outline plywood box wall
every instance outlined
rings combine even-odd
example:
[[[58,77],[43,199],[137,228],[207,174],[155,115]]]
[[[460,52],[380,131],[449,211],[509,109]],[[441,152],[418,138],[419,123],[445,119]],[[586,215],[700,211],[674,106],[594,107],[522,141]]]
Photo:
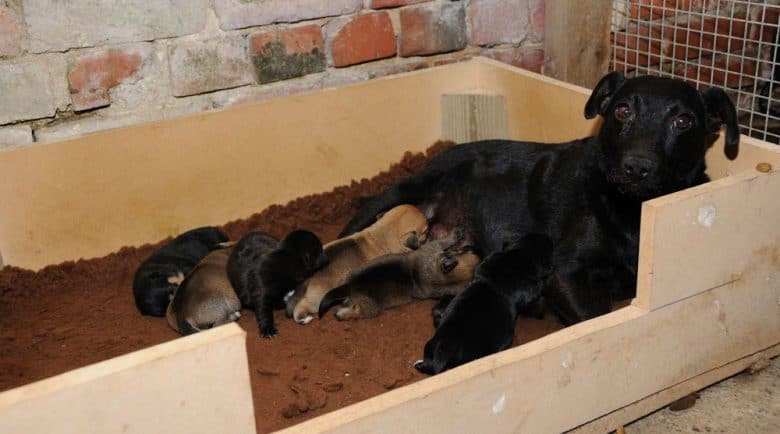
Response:
[[[109,131],[64,142],[0,153],[0,204],[0,251],[6,264],[35,268],[69,259],[101,256],[123,245],[151,242],[195,226],[223,223],[305,194],[320,192],[381,171],[408,150],[421,151],[443,135],[442,100],[445,95],[472,94],[497,96],[508,120],[494,127],[514,139],[555,142],[587,136],[595,130],[597,121],[586,121],[581,114],[590,91],[484,59],[467,62],[218,112]],[[723,157],[721,141],[707,155],[713,182],[644,203],[637,297],[629,307],[298,425],[287,432],[539,432],[610,429],[746,367],[757,357],[777,355],[780,343],[780,171],[761,172],[754,169],[762,161],[780,169],[780,149],[743,136],[739,159],[732,162]],[[14,428],[19,406],[45,414],[55,402],[38,383],[0,394],[0,427]],[[170,347],[147,349],[159,358],[199,356]],[[68,373],[47,381],[59,381],[55,393],[78,385],[80,376]],[[248,396],[248,376],[234,381],[224,396]],[[140,357],[121,368],[142,376],[151,360]],[[195,347],[216,345],[208,336],[228,331],[216,330],[204,333]],[[196,429],[171,427],[171,432],[194,432],[212,426],[205,422]],[[24,432],[50,432],[42,418],[38,427],[27,427]],[[142,416],[129,407],[125,423]],[[82,371],[106,369],[97,364]],[[184,380],[170,378],[171,388]]]

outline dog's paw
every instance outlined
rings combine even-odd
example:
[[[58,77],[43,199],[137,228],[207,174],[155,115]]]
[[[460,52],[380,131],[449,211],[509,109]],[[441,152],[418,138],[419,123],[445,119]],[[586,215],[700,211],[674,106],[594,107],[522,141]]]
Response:
[[[307,315],[305,316],[295,320],[298,324],[305,325],[312,321],[313,320],[313,316],[311,315]]]
[[[341,308],[336,311],[335,316],[339,321],[355,320],[360,319],[360,314],[358,310],[352,306],[346,306]]]
[[[232,313],[228,316],[228,319],[231,321],[236,321],[241,318],[241,314],[240,311],[237,311]]]
[[[290,290],[284,295],[283,300],[284,303],[287,303],[294,294],[295,292],[295,290]]]
[[[433,364],[429,361],[423,360],[422,359],[416,361],[413,366],[420,372],[427,375],[434,375],[438,373],[434,368]]]
[[[269,339],[277,335],[278,335],[278,330],[273,326],[269,326],[267,327],[261,327],[260,329],[260,333],[263,338],[268,339]]]

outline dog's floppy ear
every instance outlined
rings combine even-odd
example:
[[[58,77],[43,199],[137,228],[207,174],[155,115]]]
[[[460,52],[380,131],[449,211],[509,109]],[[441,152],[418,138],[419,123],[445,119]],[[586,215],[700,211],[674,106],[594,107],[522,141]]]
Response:
[[[586,119],[591,119],[599,114],[604,115],[612,97],[619,88],[624,84],[626,80],[622,72],[617,71],[613,71],[602,78],[596,86],[585,106],[584,115]]]
[[[701,92],[706,112],[706,128],[708,133],[714,133],[720,131],[721,125],[725,123],[726,127],[725,146],[724,150],[726,155],[730,160],[734,160],[738,156],[739,146],[740,134],[735,107],[729,97],[722,89],[715,87],[711,87],[705,91]]]

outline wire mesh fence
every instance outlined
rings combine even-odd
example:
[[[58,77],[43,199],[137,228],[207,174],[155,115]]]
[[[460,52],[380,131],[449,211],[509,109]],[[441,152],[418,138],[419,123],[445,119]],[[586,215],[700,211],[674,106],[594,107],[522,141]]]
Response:
[[[624,72],[627,76],[654,75],[683,79],[701,90],[714,85],[727,91],[737,107],[742,133],[780,145],[780,39],[780,0],[614,0],[612,19],[612,47],[611,69]]]

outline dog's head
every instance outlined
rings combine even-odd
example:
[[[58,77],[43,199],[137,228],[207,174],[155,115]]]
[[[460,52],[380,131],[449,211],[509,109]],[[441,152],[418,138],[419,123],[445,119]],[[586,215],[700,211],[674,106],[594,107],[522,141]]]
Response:
[[[281,249],[285,250],[291,253],[293,257],[297,257],[294,276],[296,281],[302,281],[329,263],[329,258],[324,254],[322,244],[320,240],[316,235],[309,231],[303,230],[296,230],[287,235],[281,242]]]
[[[722,124],[726,124],[725,152],[728,158],[735,159],[738,153],[739,133],[734,105],[722,89],[712,87],[702,93],[680,80],[649,76],[627,79],[619,72],[612,72],[600,80],[585,107],[585,117],[589,119],[601,114],[604,120],[597,138],[602,152],[602,168],[609,182],[617,187],[621,193],[643,200],[692,186],[704,179],[704,157],[710,143],[709,136],[719,131]]]

